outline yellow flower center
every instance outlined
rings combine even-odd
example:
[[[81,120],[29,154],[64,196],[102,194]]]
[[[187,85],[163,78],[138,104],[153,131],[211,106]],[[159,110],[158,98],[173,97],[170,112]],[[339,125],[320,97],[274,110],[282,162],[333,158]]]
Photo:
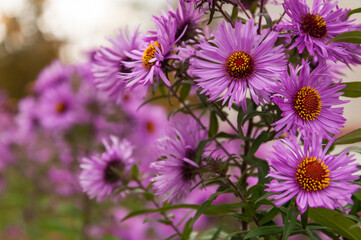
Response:
[[[316,191],[324,189],[329,186],[330,182],[330,177],[329,179],[330,172],[327,166],[321,160],[314,157],[305,157],[298,166],[296,176],[296,180],[299,186],[306,191]]]
[[[319,99],[321,98],[317,90],[308,86],[309,87],[304,87],[299,90],[296,95],[294,99],[293,105],[295,110],[300,118],[301,118],[308,121],[310,120],[314,120],[320,115],[322,103],[323,102]]]
[[[322,17],[317,14],[313,14],[309,13],[302,17],[302,30],[306,33],[315,38],[321,38],[325,36],[327,32],[327,28],[326,23],[323,19]]]
[[[233,53],[227,58],[226,63],[226,68],[228,73],[232,78],[243,79],[244,79],[250,76],[254,71],[254,63],[252,57],[248,54],[242,51],[238,51]]]
[[[158,47],[161,51],[161,47],[157,40],[153,43],[150,43],[148,47],[144,52],[143,56],[142,57],[143,64],[143,68],[149,71],[152,66],[156,63],[156,60],[152,62],[148,62],[151,60],[154,58],[155,58],[155,52],[157,52],[157,50],[154,46],[154,45]]]

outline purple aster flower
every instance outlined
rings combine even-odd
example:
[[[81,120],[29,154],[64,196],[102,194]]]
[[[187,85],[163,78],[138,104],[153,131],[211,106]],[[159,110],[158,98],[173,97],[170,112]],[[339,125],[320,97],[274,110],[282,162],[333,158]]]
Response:
[[[210,96],[209,101],[222,100],[224,105],[228,99],[229,109],[234,102],[245,110],[246,108],[246,95],[248,86],[252,98],[257,105],[260,102],[269,101],[269,88],[276,83],[272,80],[278,78],[285,68],[286,64],[284,57],[282,46],[273,47],[278,37],[277,32],[271,32],[265,39],[265,35],[257,35],[257,28],[254,24],[254,20],[250,20],[244,25],[241,21],[237,21],[233,29],[230,23],[222,22],[213,33],[215,38],[209,42],[203,41],[199,46],[200,49],[197,54],[198,58],[191,62],[192,74],[200,78],[195,80],[203,89],[201,93],[205,93]]]
[[[156,26],[156,31],[150,31],[151,36],[144,38],[142,45],[138,50],[134,50],[130,52],[126,52],[126,55],[131,61],[124,61],[124,66],[129,69],[133,69],[131,73],[127,73],[126,75],[128,83],[127,87],[133,87],[140,84],[145,85],[153,85],[154,77],[157,83],[161,79],[166,85],[170,86],[170,83],[163,71],[163,66],[167,59],[176,58],[178,57],[170,53],[174,50],[173,46],[175,43],[176,26],[175,22],[169,18],[161,17],[160,18],[154,17],[154,21]]]
[[[151,166],[156,171],[157,176],[152,179],[154,182],[154,186],[158,195],[164,197],[164,200],[168,200],[171,202],[180,200],[187,196],[195,182],[196,178],[195,170],[201,167],[195,161],[194,163],[195,152],[200,141],[204,140],[206,137],[206,133],[202,130],[197,122],[188,115],[183,116],[180,118],[172,118],[169,128],[168,136],[159,139],[157,143],[159,153],[159,157],[158,161],[152,163]]]
[[[326,153],[335,139],[332,139],[323,149],[322,144],[322,138],[313,134],[312,137],[304,138],[304,146],[300,146],[300,139],[293,136],[287,139],[279,140],[275,141],[273,156],[269,158],[271,168],[269,176],[275,179],[268,186],[267,191],[279,194],[274,197],[275,203],[278,206],[282,205],[294,197],[296,198],[296,202],[301,213],[305,212],[308,206],[313,208],[322,207],[333,209],[338,206],[341,206],[343,201],[352,204],[351,195],[360,187],[349,182],[360,178],[355,173],[358,171],[357,164],[352,164],[355,160],[353,155],[349,155],[347,150],[338,155],[334,156]]]
[[[166,128],[168,124],[167,118],[167,114],[164,108],[159,106],[156,106],[148,104],[148,105],[143,106],[131,115],[131,125],[128,129],[128,139],[135,145],[137,149],[142,150],[134,152],[134,156],[140,163],[139,167],[141,171],[149,175],[145,183],[149,181],[151,176],[155,175],[154,174],[153,170],[149,168],[150,163],[156,158],[156,154],[157,148],[154,142],[159,138],[164,135]]]
[[[335,84],[331,79],[334,77],[328,72],[328,66],[322,66],[318,67],[311,72],[309,64],[304,60],[302,65],[295,68],[290,65],[289,69],[290,75],[286,70],[284,73],[279,84],[274,89],[275,95],[273,100],[280,108],[283,112],[281,116],[284,117],[273,124],[275,126],[275,131],[280,131],[276,137],[290,130],[294,135],[298,129],[306,133],[317,132],[325,137],[328,135],[341,133],[340,129],[346,120],[343,116],[343,107],[333,107],[347,102],[339,99],[342,94],[339,90],[343,89],[346,85],[340,85],[340,82]]]
[[[86,117],[84,111],[75,94],[72,90],[70,84],[64,84],[54,88],[48,89],[41,97],[39,100],[39,116],[41,120],[41,124],[46,128],[51,129],[64,130],[69,128],[75,124],[81,122],[83,122]]]
[[[73,74],[73,68],[70,66],[65,65],[58,60],[55,60],[48,66],[42,70],[37,79],[35,85],[35,90],[37,93],[41,93],[58,85],[61,85],[65,83],[70,82],[72,74]]]
[[[205,12],[201,9],[195,9],[193,4],[189,3],[179,0],[179,7],[176,11],[172,8],[170,4],[169,5],[170,10],[168,13],[171,17],[175,19],[176,27],[175,39],[180,38],[178,44],[188,40],[193,39],[197,36],[200,32],[199,24],[201,23],[201,19]]]
[[[300,53],[306,48],[311,56],[317,54],[324,59],[328,58],[336,62],[337,60],[346,63],[361,63],[361,48],[359,45],[350,43],[336,42],[326,43],[331,39],[340,34],[345,32],[359,30],[361,25],[351,23],[355,20],[348,20],[346,16],[349,10],[344,10],[337,7],[337,2],[316,0],[313,1],[312,12],[310,9],[305,0],[285,0],[284,7],[285,11],[292,20],[285,20],[287,21],[278,25],[279,29],[284,29],[290,32],[283,36],[289,36],[294,37],[294,43],[289,47],[291,49],[297,46]]]
[[[117,102],[122,99],[124,95],[124,91],[126,83],[125,79],[126,73],[130,73],[132,70],[124,65],[123,61],[130,61],[129,57],[126,56],[125,51],[129,52],[133,50],[139,49],[140,45],[140,35],[137,28],[133,34],[127,27],[125,34],[120,30],[117,37],[108,39],[112,46],[110,47],[102,47],[95,53],[92,71],[94,76],[96,85],[99,90],[107,93],[110,97],[114,98]]]
[[[121,140],[114,136],[110,136],[110,143],[104,140],[103,142],[106,149],[100,156],[94,155],[89,158],[83,158],[80,167],[82,170],[79,177],[80,184],[84,192],[86,192],[90,198],[96,198],[97,201],[102,201],[108,196],[110,196],[117,187],[125,186],[128,180],[126,176],[132,166],[133,160],[132,156],[133,150],[133,146],[126,140]]]

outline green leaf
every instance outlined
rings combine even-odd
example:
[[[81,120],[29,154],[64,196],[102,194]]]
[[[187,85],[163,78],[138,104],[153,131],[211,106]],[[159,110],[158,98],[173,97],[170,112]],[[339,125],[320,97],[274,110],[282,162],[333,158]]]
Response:
[[[133,179],[138,179],[139,174],[139,170],[137,165],[133,165],[131,169],[131,174]]]
[[[147,218],[143,220],[143,223],[150,222],[158,222],[162,223],[166,225],[171,225],[172,223],[172,221],[164,219],[163,219]]]
[[[153,209],[143,209],[131,212],[120,221],[122,222],[126,220],[135,216],[152,213],[159,212],[164,212],[175,209],[181,209],[185,208],[192,209],[198,209],[199,207],[199,205],[195,204],[181,204],[177,205],[167,206],[161,208]]]
[[[278,226],[272,225],[274,226],[263,226],[252,230],[248,232],[244,238],[244,239],[248,239],[254,237],[260,236],[262,235],[266,235],[279,234],[283,232],[283,227],[279,226]]]
[[[350,11],[347,15],[347,17],[348,17],[353,14],[358,13],[360,13],[361,12],[361,8],[356,8],[358,9],[354,9]]]
[[[308,221],[308,207],[307,209],[301,216],[301,221],[303,229],[306,229]]]
[[[356,240],[360,240],[361,238],[361,230],[356,224],[356,223],[342,215],[340,212],[335,211],[325,208],[310,208],[309,211],[309,217],[317,223],[324,226],[329,227],[342,236],[346,238]]]
[[[210,115],[210,120],[209,131],[208,133],[209,137],[212,137],[217,134],[218,130],[218,120],[216,114],[215,110],[214,112],[213,110]]]
[[[306,232],[307,234],[310,238],[310,240],[322,240],[319,236],[308,228],[306,228]]]
[[[143,192],[143,195],[145,199],[149,201],[154,199],[154,195],[151,193],[147,192]]]
[[[181,240],[189,240],[190,235],[192,231],[192,219],[189,219],[186,223],[185,225],[181,236]]]
[[[211,195],[207,201],[203,202],[203,204],[201,204],[199,208],[195,214],[194,217],[189,220],[186,224],[183,230],[182,237],[181,239],[189,239],[189,235],[192,231],[193,226],[194,224],[197,220],[205,211],[207,209],[211,206],[212,203],[217,197],[218,196],[228,191],[220,191],[222,192],[217,192]],[[183,238],[183,237],[187,237],[188,238]],[[219,206],[221,206],[220,205],[216,205]],[[224,204],[220,204],[222,205]]]
[[[213,235],[211,239],[212,240],[217,240],[219,235],[220,235],[222,228],[222,227],[221,225]]]
[[[361,44],[361,31],[352,31],[348,32],[342,33],[338,35],[332,39],[327,42],[328,45],[331,41],[336,42],[346,42],[350,43]]]
[[[223,138],[234,139],[238,139],[241,138],[237,135],[232,134],[224,132],[220,132],[216,134],[215,138]]]
[[[361,97],[361,82],[348,82],[350,83],[346,83],[346,87],[343,89],[341,90],[344,92],[342,96],[346,97],[355,98]]]
[[[213,139],[205,139],[207,140],[203,140],[200,142],[199,143],[196,150],[194,160],[197,163],[199,163],[204,149],[208,142],[212,140]]]
[[[236,5],[234,5],[232,11],[230,19],[232,23],[233,22],[236,20],[236,19],[238,15],[238,6]]]
[[[181,89],[180,92],[180,96],[181,100],[185,100],[187,97],[190,91],[191,87],[191,85],[187,84],[183,84]]]
[[[269,28],[272,29],[272,20],[270,16],[264,7],[262,15],[264,17]]]
[[[248,120],[257,116],[270,116],[270,114],[269,113],[254,111],[256,112],[252,112],[246,115],[242,121],[241,125],[243,126]]]
[[[349,144],[359,142],[361,141],[361,128],[359,128],[347,134],[346,134],[335,140],[334,144],[338,145],[345,144]]]
[[[298,212],[296,208],[293,204],[291,204],[288,209],[286,217],[284,221],[284,228],[282,240],[287,240],[295,226],[297,221]]]
[[[243,118],[245,115],[245,114],[242,110],[240,106],[238,109],[237,122],[238,134],[242,137],[240,138],[244,138],[243,130],[242,129],[242,125],[241,123],[243,122]]]
[[[267,212],[259,222],[260,227],[261,226],[269,222],[276,216],[280,213],[279,209],[277,207],[273,207],[270,211]]]

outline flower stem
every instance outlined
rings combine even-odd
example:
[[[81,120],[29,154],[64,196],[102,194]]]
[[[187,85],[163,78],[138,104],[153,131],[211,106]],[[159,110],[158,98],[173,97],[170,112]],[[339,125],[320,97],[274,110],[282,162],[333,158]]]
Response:
[[[263,14],[264,0],[261,0],[260,10],[259,23],[258,29],[257,32],[260,36],[261,33],[261,27]]]
[[[161,212],[160,212],[161,214],[164,218],[166,220],[170,223],[170,225],[174,230],[177,234],[177,235],[181,236],[182,235],[179,229],[174,225],[173,221],[171,221],[165,213]],[[144,186],[139,179],[134,179],[142,190],[147,193],[149,193],[149,192]],[[153,199],[151,199],[151,201],[154,205],[158,209],[162,207]]]

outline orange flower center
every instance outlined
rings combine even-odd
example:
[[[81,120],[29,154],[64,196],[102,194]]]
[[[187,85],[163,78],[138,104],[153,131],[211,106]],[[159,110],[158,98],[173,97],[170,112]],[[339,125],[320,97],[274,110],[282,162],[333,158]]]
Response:
[[[293,106],[299,117],[305,120],[314,120],[319,116],[321,111],[322,101],[320,100],[320,96],[315,88],[311,88],[309,85],[308,87],[304,87],[299,90],[296,95],[294,99]]]
[[[302,17],[302,30],[306,33],[315,38],[320,38],[324,37],[327,33],[327,28],[326,23],[323,19],[322,17],[317,14],[313,14],[309,13]]]
[[[242,51],[238,51],[233,53],[227,58],[226,63],[226,68],[228,73],[232,78],[243,79],[244,79],[250,76],[254,71],[254,63],[252,57],[248,54]]]
[[[63,102],[58,102],[55,106],[55,111],[60,114],[64,113],[67,109],[67,105]]]
[[[146,123],[146,128],[149,133],[153,133],[155,130],[155,126],[153,122],[149,121],[147,122]]]
[[[157,49],[153,46],[157,46],[161,51],[161,47],[157,40],[153,43],[150,43],[150,44],[146,50],[144,52],[142,58],[143,64],[143,68],[149,71],[152,66],[156,63],[156,60],[152,62],[150,62],[151,60],[155,58],[155,52],[157,52]]]
[[[306,191],[316,191],[321,190],[325,188],[330,184],[329,171],[328,167],[321,160],[314,157],[305,157],[298,166],[296,176],[296,180],[299,186]]]

